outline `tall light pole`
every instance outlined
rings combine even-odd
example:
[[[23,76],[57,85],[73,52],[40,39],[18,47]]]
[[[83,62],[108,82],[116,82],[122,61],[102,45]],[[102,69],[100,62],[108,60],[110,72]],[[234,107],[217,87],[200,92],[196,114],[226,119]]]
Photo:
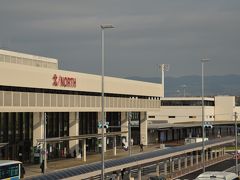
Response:
[[[201,59],[202,69],[202,162],[203,160],[202,164],[203,172],[205,172],[205,135],[204,118],[205,114],[204,116],[204,63],[209,61],[209,59],[207,58],[203,58]]]
[[[183,90],[183,95],[185,98],[186,94],[186,89],[187,85],[183,84],[182,86]]]
[[[164,72],[169,70],[170,65],[168,64],[161,64],[160,63],[159,68],[161,72],[162,81],[161,79],[161,81],[163,88],[163,98],[164,96]]]
[[[104,151],[105,147],[104,138],[105,122],[105,118],[104,105],[105,107],[104,100],[104,58],[105,60],[104,51],[104,31],[105,29],[109,29],[114,28],[113,26],[109,24],[110,25],[100,25],[102,33],[102,100],[101,98],[102,102],[102,143],[101,156],[102,166],[101,175],[101,179],[104,180],[104,170],[105,166],[104,161]]]
[[[235,171],[238,176],[238,134],[237,119],[237,112],[234,113],[235,125]]]
[[[42,172],[46,173],[47,165],[47,141],[46,143],[47,135],[47,114],[45,111],[44,116],[44,162],[43,167],[44,165],[44,171]]]

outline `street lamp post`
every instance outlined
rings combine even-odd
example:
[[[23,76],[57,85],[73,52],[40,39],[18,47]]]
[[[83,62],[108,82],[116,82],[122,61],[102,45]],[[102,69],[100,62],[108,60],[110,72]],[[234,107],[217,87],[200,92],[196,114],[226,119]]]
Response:
[[[104,30],[107,29],[115,28],[111,25],[100,25],[102,33],[102,100],[101,98],[102,104],[102,143],[101,156],[102,166],[101,175],[101,179],[104,180],[104,167],[105,169],[104,160],[104,146],[105,148],[104,139],[104,132],[105,118],[104,105],[105,107],[104,100],[104,57],[105,59],[104,52]]]
[[[237,119],[237,112],[234,113],[235,125],[235,171],[238,176],[238,134]]]
[[[186,94],[186,89],[187,85],[183,84],[182,86],[183,90],[183,95],[185,98]]]
[[[159,68],[161,72],[161,76],[162,78],[161,82],[163,87],[163,98],[165,96],[164,93],[164,73],[165,71],[169,71],[169,69],[170,65],[168,64],[161,64],[160,63]]]
[[[202,68],[202,164],[203,172],[205,172],[205,132],[204,121],[205,123],[204,118],[204,63],[209,61],[210,60],[206,58],[202,58],[201,60]]]

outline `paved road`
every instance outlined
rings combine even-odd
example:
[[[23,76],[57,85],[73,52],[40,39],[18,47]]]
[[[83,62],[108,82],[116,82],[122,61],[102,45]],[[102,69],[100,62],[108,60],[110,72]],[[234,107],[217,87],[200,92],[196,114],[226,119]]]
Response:
[[[206,171],[223,171],[235,165],[235,161],[234,159],[230,159],[225,161],[224,161],[208,167],[206,167]],[[197,171],[193,173],[183,176],[177,179],[185,180],[188,179],[188,180],[192,180],[196,178],[198,175],[202,173],[202,170],[198,170],[200,171]]]

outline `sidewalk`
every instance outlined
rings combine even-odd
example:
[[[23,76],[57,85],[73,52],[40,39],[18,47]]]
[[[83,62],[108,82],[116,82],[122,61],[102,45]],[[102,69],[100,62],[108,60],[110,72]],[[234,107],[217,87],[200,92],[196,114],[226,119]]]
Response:
[[[97,154],[91,155],[87,155],[87,161],[85,162],[82,161],[82,159],[78,159],[74,158],[60,160],[52,161],[48,162],[47,167],[47,172],[51,172],[62,169],[91,163],[101,161],[101,153]],[[144,146],[143,148],[143,152],[140,152],[140,148],[138,145],[134,146],[132,146],[132,154],[137,154],[152,151],[161,149],[160,148],[160,144],[154,144],[152,145]],[[34,165],[26,165],[25,168],[26,173],[25,176],[26,177],[36,176],[41,174],[40,165],[38,164]],[[117,154],[115,157],[113,154],[113,150],[107,150],[107,152],[105,154],[105,160],[111,159],[115,159],[128,156],[128,154],[129,152],[119,148],[117,150]],[[178,144],[174,142],[173,144],[176,145]]]

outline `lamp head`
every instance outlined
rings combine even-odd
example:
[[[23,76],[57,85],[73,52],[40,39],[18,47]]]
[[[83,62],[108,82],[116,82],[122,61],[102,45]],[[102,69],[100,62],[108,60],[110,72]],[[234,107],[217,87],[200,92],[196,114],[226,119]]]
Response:
[[[203,58],[201,58],[201,62],[204,63],[205,62],[209,62],[211,60],[209,58],[205,57]]]
[[[102,28],[100,29],[108,29],[115,28],[113,25],[109,24],[103,24],[99,26]]]

